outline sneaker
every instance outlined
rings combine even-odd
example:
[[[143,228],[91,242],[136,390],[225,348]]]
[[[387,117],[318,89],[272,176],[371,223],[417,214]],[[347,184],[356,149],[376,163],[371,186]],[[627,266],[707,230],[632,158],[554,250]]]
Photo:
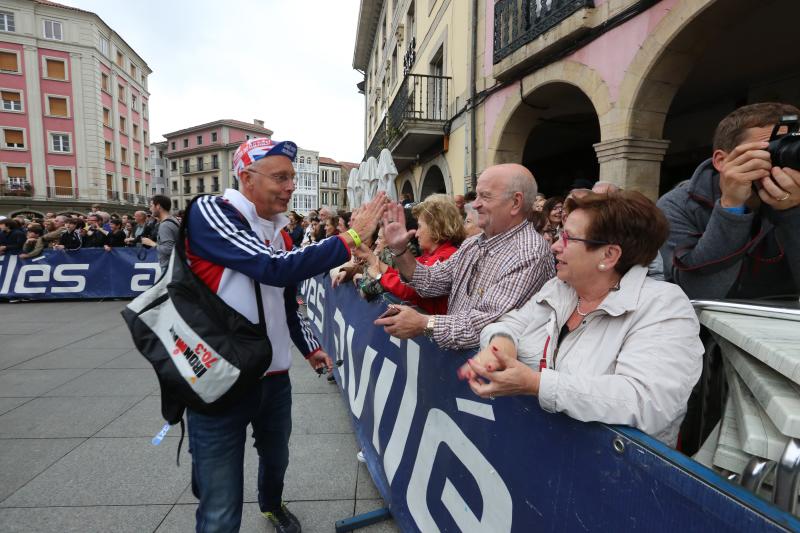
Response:
[[[301,527],[299,521],[288,509],[284,503],[282,503],[279,509],[269,512],[262,512],[262,515],[274,526],[276,533],[301,533]]]
[[[362,450],[357,453],[357,460],[362,463],[366,463],[366,460]]]
[[[333,373],[331,373],[327,378],[328,383],[335,384],[336,382],[335,377]]]

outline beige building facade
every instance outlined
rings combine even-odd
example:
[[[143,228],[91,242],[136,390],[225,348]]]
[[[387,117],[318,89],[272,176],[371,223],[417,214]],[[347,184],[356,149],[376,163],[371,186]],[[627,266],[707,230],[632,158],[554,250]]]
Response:
[[[736,107],[761,100],[800,104],[800,68],[791,53],[793,25],[800,15],[800,2],[777,0],[758,5],[744,0],[666,0],[646,2],[631,0],[479,0],[459,2],[447,0],[386,0],[382,2],[361,2],[353,67],[364,73],[365,117],[365,156],[376,155],[384,146],[390,149],[400,172],[396,182],[398,192],[410,192],[417,201],[434,192],[462,193],[472,188],[479,173],[489,165],[505,162],[521,163],[532,170],[542,191],[552,196],[603,178],[656,198],[690,175],[696,166],[711,155],[711,138],[717,122]]]

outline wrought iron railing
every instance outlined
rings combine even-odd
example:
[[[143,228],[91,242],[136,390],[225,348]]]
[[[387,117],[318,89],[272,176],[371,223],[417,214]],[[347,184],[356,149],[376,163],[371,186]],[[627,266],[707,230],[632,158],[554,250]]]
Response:
[[[125,192],[122,193],[123,201],[128,204],[144,206],[149,206],[149,198],[145,195],[133,193]]]
[[[494,6],[494,41],[493,62],[498,63],[522,46],[529,43],[580,9],[594,7],[594,0],[498,0]]]
[[[8,196],[31,197],[34,195],[34,190],[33,185],[26,181],[27,182],[16,182],[0,183],[0,196]]]
[[[76,191],[73,187],[59,186],[53,187],[47,187],[47,198],[76,198]]]
[[[389,146],[392,142],[402,135],[412,122],[443,123],[448,119],[448,98],[450,77],[428,75],[410,74],[405,77],[394,99],[389,107],[388,113],[376,130],[366,153],[366,157],[377,157],[382,149]]]

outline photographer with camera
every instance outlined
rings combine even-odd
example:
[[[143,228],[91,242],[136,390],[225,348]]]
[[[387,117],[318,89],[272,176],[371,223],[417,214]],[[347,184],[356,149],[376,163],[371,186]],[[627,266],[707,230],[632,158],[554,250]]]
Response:
[[[754,298],[796,296],[800,287],[800,153],[800,136],[796,135],[800,110],[791,105],[776,103],[758,103],[739,108],[724,118],[717,127],[714,136],[712,157],[701,164],[690,179],[660,198],[658,204],[670,222],[670,236],[661,249],[667,280],[677,282],[691,299]],[[788,127],[784,136],[776,125]]]

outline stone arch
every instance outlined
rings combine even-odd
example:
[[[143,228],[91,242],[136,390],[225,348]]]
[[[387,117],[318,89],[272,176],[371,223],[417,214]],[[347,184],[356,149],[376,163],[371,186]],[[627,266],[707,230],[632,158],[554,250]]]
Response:
[[[407,193],[410,194],[412,201],[416,201],[417,196],[414,187],[413,180],[406,178],[400,187],[400,193],[399,197],[402,198],[403,195]]]
[[[628,67],[621,83],[615,107],[617,116],[612,118],[621,130],[614,137],[634,137],[652,139],[661,139],[663,124],[672,99],[694,64],[694,58],[704,43],[715,36],[717,32],[685,32],[701,14],[714,4],[717,0],[700,0],[691,2],[677,2],[644,42]]]
[[[430,173],[435,167],[434,173],[438,172],[441,176],[441,180],[445,188],[445,194],[452,194],[452,181],[450,176],[449,167],[446,160],[443,155],[439,155],[428,162],[421,168],[420,179],[417,189],[416,187],[417,194],[414,200],[421,201],[430,193],[431,185],[429,185],[429,191],[426,192],[425,187],[429,177],[434,178]],[[438,192],[438,187],[437,190],[432,192]]]
[[[432,165],[427,170],[422,180],[420,191],[419,200],[423,201],[429,196],[433,194],[446,192],[446,187],[443,174],[438,166]]]
[[[34,214],[40,218],[44,218],[45,213],[37,209],[29,208],[25,209],[18,209],[13,211],[9,213],[8,217],[11,218],[21,215],[25,216],[30,214]]]
[[[795,54],[779,52],[795,49],[796,21],[800,16],[800,3],[793,0],[776,0],[757,6],[746,0],[699,0],[695,2],[676,2],[648,36],[626,70],[612,118],[619,131],[617,137],[629,144],[629,152],[638,151],[634,158],[660,143],[661,156],[657,159],[626,162],[627,179],[640,184],[654,196],[665,193],[678,182],[689,177],[699,163],[712,154],[711,141],[715,127],[723,117],[738,107],[758,101],[780,101],[800,106],[800,73]],[[754,42],[766,44],[757,51],[751,46]]]
[[[518,84],[522,82],[522,96],[526,99],[542,87],[554,83],[561,83],[573,86],[582,92],[590,101],[599,120],[601,131],[601,138],[606,138],[603,130],[604,118],[611,110],[610,94],[606,83],[595,70],[583,64],[572,61],[558,61],[528,75],[508,88],[505,101],[495,120],[493,128],[487,134],[486,160],[483,167],[506,162],[521,162],[525,143],[537,117],[536,111],[524,103],[520,97],[520,89]]]

